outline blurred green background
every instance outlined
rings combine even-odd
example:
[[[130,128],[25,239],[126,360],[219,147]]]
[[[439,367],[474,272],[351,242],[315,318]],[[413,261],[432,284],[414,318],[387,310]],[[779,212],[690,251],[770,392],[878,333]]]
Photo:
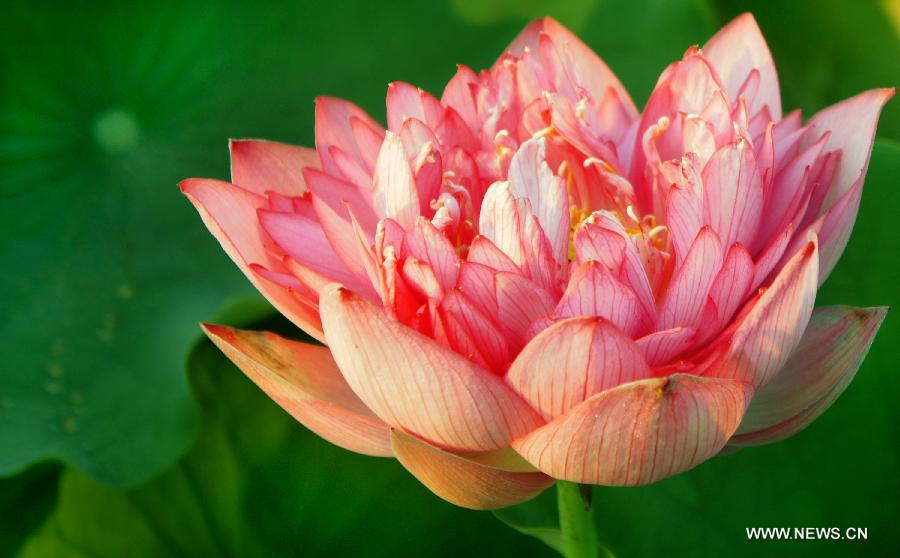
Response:
[[[813,111],[865,89],[900,83],[900,1],[735,2],[728,0],[454,0],[450,2],[228,2],[5,2],[0,19],[0,296],[0,557],[107,556],[553,556],[553,551],[485,514],[455,508],[431,495],[392,461],[354,455],[331,446],[303,429],[251,385],[198,334],[197,321],[208,320],[291,332],[239,275],[174,185],[189,175],[228,178],[227,137],[259,137],[306,145],[313,143],[313,98],[321,93],[350,98],[383,121],[386,83],[405,79],[438,95],[458,64],[487,67],[530,18],[551,14],[574,30],[607,61],[641,105],[663,67],[742,11],[754,11],[775,55],[786,108]],[[796,556],[895,555],[900,543],[899,321],[890,314],[854,385],[816,424],[786,443],[738,452],[647,488],[594,490],[601,538],[620,556]],[[900,213],[900,103],[894,100],[883,114],[857,227],[843,259],[819,295],[819,304],[898,305],[897,218]],[[868,527],[868,542],[747,542],[744,527]],[[552,521],[552,490],[530,506],[504,512],[505,520],[533,526]]]

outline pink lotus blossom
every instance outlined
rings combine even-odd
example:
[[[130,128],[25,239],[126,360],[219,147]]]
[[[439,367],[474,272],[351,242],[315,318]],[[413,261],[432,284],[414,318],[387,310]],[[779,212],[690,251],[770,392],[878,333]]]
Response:
[[[246,374],[301,423],[333,443],[360,453],[395,457],[431,490],[452,502],[472,508],[500,507],[527,500],[557,479],[604,485],[643,485],[689,469],[727,448],[778,441],[807,426],[841,393],[857,370],[885,314],[884,308],[814,307],[815,295],[847,243],[857,212],[879,112],[894,90],[871,90],[819,112],[804,124],[798,110],[783,117],[778,80],[771,56],[753,16],[743,15],[664,70],[641,114],[615,75],[589,48],[551,18],[532,22],[489,70],[477,73],[461,65],[439,99],[404,82],[388,86],[386,129],[350,102],[323,96],[316,101],[316,150],[257,140],[231,142],[232,184],[208,179],[188,179],[180,185],[231,258],[275,307],[325,347],[286,340],[274,335],[206,325],[207,334]]]

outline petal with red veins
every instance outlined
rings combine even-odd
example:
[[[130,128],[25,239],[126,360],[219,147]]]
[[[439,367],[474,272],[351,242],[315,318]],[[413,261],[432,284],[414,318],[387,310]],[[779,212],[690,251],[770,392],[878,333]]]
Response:
[[[589,261],[575,267],[566,289],[553,314],[553,318],[563,318],[579,316],[597,316],[605,318],[630,335],[636,332],[641,323],[642,316],[639,303],[633,291],[618,280],[601,263]]]
[[[298,263],[334,282],[338,282],[358,292],[373,294],[370,284],[345,266],[332,248],[320,224],[316,221],[296,213],[288,213],[265,210],[258,210],[259,223],[276,244]]]
[[[384,135],[384,129],[360,108],[351,102],[331,97],[322,96],[316,99],[315,122],[316,149],[320,158],[322,169],[329,174],[341,176],[340,169],[331,156],[329,148],[334,144],[350,156],[365,164],[369,169],[374,158],[371,149],[371,140],[366,134]],[[363,131],[363,127],[369,131]]]
[[[707,300],[707,296],[714,280],[723,264],[723,248],[716,234],[710,227],[704,227],[696,237],[680,269],[676,270],[662,301],[656,329],[662,330],[680,326],[696,326]]]
[[[824,211],[851,189],[852,185],[865,175],[871,155],[878,118],[883,105],[894,96],[895,90],[891,88],[870,90],[824,109],[812,117],[807,126],[808,130],[801,142],[805,147],[827,131],[832,131],[831,135],[824,149],[825,153],[841,149],[841,160],[831,187],[822,206]],[[847,218],[855,219],[855,212]]]
[[[510,449],[472,454],[461,454],[445,451],[407,434],[393,429],[391,436],[393,451],[400,463],[436,495],[456,505],[477,510],[494,509],[522,503],[530,499],[551,485],[555,480],[535,470]]]
[[[733,20],[712,37],[703,48],[703,52],[718,73],[730,98],[736,100],[741,89],[750,74],[756,69],[759,73],[759,83],[750,112],[754,114],[765,106],[769,108],[774,120],[780,120],[782,112],[779,83],[775,66],[770,51],[752,14],[746,13]]]
[[[629,95],[619,80],[604,62],[586,45],[566,28],[552,18],[546,17],[531,22],[508,47],[506,51],[517,57],[522,57],[526,49],[534,53],[540,52],[541,36],[549,38],[552,43],[552,53],[557,71],[566,75],[555,75],[557,81],[565,79],[587,90],[596,102],[600,102],[608,88],[612,88],[622,104],[622,109],[632,121],[637,115],[637,111]]]
[[[531,464],[552,477],[579,483],[622,486],[644,485],[687,470],[717,454],[737,427],[753,392],[750,386],[738,380],[700,377],[688,374],[674,374],[668,377],[647,379],[625,384],[592,396],[555,420],[513,441],[513,448]]]
[[[780,441],[802,430],[820,415],[848,386],[862,363],[887,312],[887,308],[857,308],[842,306],[830,306],[816,309],[795,353],[772,381],[756,393],[731,444],[752,445]]]
[[[502,272],[496,274],[494,280],[498,321],[520,342],[524,342],[527,336],[527,332],[532,323],[538,319],[547,317],[552,313],[555,303],[553,297],[543,288],[519,274]]]
[[[271,141],[251,140],[232,140],[229,144],[231,155],[231,175],[233,183],[263,196],[268,190],[291,196],[302,196],[307,189],[302,172],[305,167],[319,168],[319,160],[315,150]]]
[[[761,220],[763,205],[763,189],[754,154],[749,142],[740,139],[736,144],[726,145],[714,153],[702,172],[704,200],[704,221],[715,230],[724,246],[731,246],[735,241],[750,246],[753,241]]]
[[[387,217],[395,220],[404,228],[411,228],[419,215],[420,203],[415,181],[400,137],[393,133],[387,132],[376,162],[373,186],[373,203],[377,214],[382,218]]]
[[[678,355],[692,346],[697,331],[693,328],[677,327],[654,332],[640,338],[636,342],[641,351],[650,366],[657,366],[665,364]]]
[[[557,322],[540,333],[525,346],[511,366],[506,377],[508,383],[548,421],[565,413],[595,394],[628,382],[645,379],[651,376],[650,369],[635,342],[607,320],[595,318],[573,318]]]
[[[810,240],[806,246],[790,259],[767,290],[759,296],[739,322],[733,332],[727,332],[731,337],[721,358],[708,373],[713,376],[740,379],[758,388],[767,384],[785,364],[798,345],[811,315],[817,290],[818,266],[818,252],[815,240]]]
[[[297,420],[323,438],[346,449],[367,455],[392,456],[388,425],[374,415],[352,391],[338,369],[327,347],[318,346],[287,340],[272,333],[239,330],[217,325],[204,324],[203,328],[207,335],[254,383]]]
[[[729,250],[719,273],[716,277],[710,289],[709,295],[715,306],[719,324],[726,324],[745,300],[749,294],[754,275],[754,262],[748,251],[741,244],[733,244]]]
[[[445,291],[454,287],[457,283],[460,265],[459,257],[452,243],[429,221],[420,216],[415,222],[414,227],[406,232],[404,242],[403,255],[407,254],[428,263],[432,268],[442,287]]]
[[[412,118],[420,120],[431,128],[435,130],[443,115],[444,110],[439,101],[426,92],[408,83],[402,82],[393,82],[388,85],[388,90],[386,102],[388,126],[390,130],[399,131],[405,120]]]
[[[402,429],[445,449],[479,451],[506,448],[512,439],[527,433],[542,423],[539,416],[498,377],[431,339],[393,320],[381,309],[364,299],[336,285],[331,285],[320,294],[320,312],[326,337],[341,371],[352,389],[369,408],[393,427]]]
[[[518,150],[511,160],[508,175],[509,182],[513,196],[529,200],[531,208],[549,242],[554,259],[561,264],[566,264],[568,252],[570,212],[568,204],[568,195],[565,183],[561,177],[556,176],[547,164],[545,142],[542,138],[526,141]]]
[[[519,271],[517,264],[493,242],[485,236],[476,236],[470,245],[467,257],[468,262],[480,264],[497,271],[502,271],[515,273]]]
[[[250,264],[259,264],[274,272],[281,272],[284,268],[280,260],[269,254],[265,247],[264,231],[260,227],[256,211],[267,206],[265,198],[236,186],[221,181],[206,179],[188,179],[179,184],[180,189],[194,205],[207,227],[220,243],[225,251],[251,282],[278,310],[295,324],[317,340],[325,340],[320,321],[311,301],[304,302],[283,287],[264,278],[250,268]]]

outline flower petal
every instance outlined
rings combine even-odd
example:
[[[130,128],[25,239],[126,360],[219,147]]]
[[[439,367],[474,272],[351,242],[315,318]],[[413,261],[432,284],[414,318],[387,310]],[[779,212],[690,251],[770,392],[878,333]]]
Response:
[[[772,381],[756,393],[736,434],[730,443],[741,445],[754,445],[782,440],[800,431],[818,417],[848,386],[862,363],[887,312],[887,308],[857,308],[842,306],[830,306],[816,309],[796,351],[784,367]]]
[[[634,334],[640,326],[642,316],[637,298],[633,291],[617,280],[601,263],[591,260],[575,267],[566,290],[553,313],[553,318],[565,318],[579,316],[597,316],[605,318],[630,335]]]
[[[307,190],[302,170],[307,167],[319,168],[319,157],[314,149],[270,141],[252,140],[232,140],[229,144],[231,155],[231,171],[232,183],[263,196],[268,190],[291,196],[302,196]]]
[[[282,262],[268,253],[264,245],[264,232],[259,225],[257,210],[266,206],[265,198],[236,186],[216,180],[206,179],[188,179],[178,184],[181,190],[195,206],[207,227],[220,243],[225,251],[251,282],[278,310],[295,324],[317,340],[324,341],[324,335],[318,315],[311,304],[303,301],[290,291],[262,277],[250,268],[250,264],[259,264],[274,272],[285,271]]]
[[[778,372],[797,347],[811,315],[817,290],[818,266],[818,253],[816,241],[812,240],[789,261],[775,279],[770,287],[750,303],[750,310],[737,324],[733,332],[725,333],[731,336],[721,360],[716,363],[709,375],[740,379],[758,388],[769,382]]]
[[[689,469],[719,452],[738,426],[752,392],[750,385],[738,380],[700,377],[688,374],[675,374],[668,377],[636,381],[596,394],[548,424],[514,441],[512,447],[529,462],[552,477],[579,483],[625,486],[646,484]]]
[[[547,420],[556,418],[595,394],[628,382],[644,379],[650,376],[650,370],[635,342],[611,323],[601,318],[572,318],[555,323],[531,340],[520,353],[509,369],[506,381]]]
[[[532,469],[527,463],[515,464],[515,460],[520,458],[510,450],[500,450],[472,455],[461,455],[442,450],[412,436],[393,429],[391,436],[393,450],[400,463],[436,495],[456,505],[476,510],[495,509],[525,502],[553,484],[554,479]],[[511,461],[514,465],[513,471],[509,469]],[[530,469],[523,470],[522,464]]]
[[[736,101],[739,92],[753,70],[759,71],[759,83],[755,99],[750,108],[751,115],[766,106],[775,121],[781,120],[782,112],[779,83],[775,66],[770,52],[756,21],[751,14],[745,13],[734,19],[711,38],[703,48],[703,53],[713,66],[723,82],[726,91],[732,101]]]
[[[321,96],[316,99],[315,126],[316,148],[324,171],[335,176],[342,176],[339,165],[334,161],[330,150],[330,146],[336,146],[369,169],[373,169],[379,143],[374,143],[371,136],[384,137],[384,129],[359,107],[348,101],[331,97]]]
[[[710,227],[704,226],[696,237],[680,269],[675,272],[661,305],[657,325],[658,331],[680,326],[696,326],[706,302],[709,291],[723,263],[722,246],[715,232]]]
[[[391,218],[398,222],[403,228],[411,228],[419,215],[420,203],[415,181],[406,154],[403,144],[399,136],[391,132],[387,132],[376,162],[373,189],[373,200],[375,209],[379,216]]]
[[[633,120],[637,115],[637,110],[624,87],[612,71],[592,50],[566,28],[552,18],[546,17],[531,22],[509,46],[506,51],[520,58],[527,49],[534,53],[541,52],[541,36],[548,37],[552,43],[555,69],[555,81],[566,79],[587,90],[598,104],[603,98],[607,88],[613,88],[621,103],[623,112]]]
[[[807,126],[808,131],[804,135],[801,148],[807,147],[820,137],[827,130],[832,132],[824,148],[825,153],[836,150],[842,150],[841,160],[830,189],[822,206],[824,211],[847,192],[858,179],[865,175],[873,146],[878,117],[883,106],[895,93],[894,88],[870,90],[824,109],[812,117]],[[855,219],[855,213],[849,219]]]
[[[541,423],[539,416],[497,377],[429,338],[391,319],[380,308],[338,285],[331,285],[320,293],[320,312],[329,345],[341,370],[354,392],[380,417],[393,427],[405,430],[446,449],[480,451],[507,447],[512,438],[530,431]]]
[[[376,456],[392,456],[388,425],[376,417],[351,390],[341,375],[328,348],[284,339],[272,333],[247,331],[211,324],[203,324],[204,332],[254,383],[297,420],[326,440],[351,451]]]

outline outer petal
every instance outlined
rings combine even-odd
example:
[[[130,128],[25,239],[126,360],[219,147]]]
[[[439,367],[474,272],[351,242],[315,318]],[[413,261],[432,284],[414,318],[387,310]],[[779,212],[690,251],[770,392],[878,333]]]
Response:
[[[297,420],[320,436],[337,445],[355,452],[378,456],[392,456],[388,425],[374,415],[351,390],[341,375],[327,347],[318,346],[287,340],[268,332],[246,331],[204,323],[203,328],[208,337],[261,389]]]
[[[456,505],[477,510],[501,508],[527,501],[554,483],[553,479],[533,469],[511,450],[500,450],[477,454],[461,455],[445,451],[407,434],[395,430],[390,433],[394,452],[400,462],[422,483],[440,497]]]
[[[655,378],[629,383],[593,396],[552,422],[514,441],[512,447],[533,465],[552,477],[581,483],[630,486],[646,484],[689,469],[719,452],[737,427],[753,391],[748,384],[737,380],[705,378],[687,374],[675,374],[665,378]]]
[[[650,377],[650,370],[635,342],[603,318],[573,318],[553,324],[529,342],[510,367],[506,381],[548,420],[558,417],[593,395],[625,383]]]
[[[756,21],[751,14],[745,13],[733,20],[708,41],[703,48],[703,53],[718,73],[727,93],[732,101],[736,101],[738,94],[753,70],[759,71],[759,83],[755,99],[750,108],[751,115],[767,106],[774,121],[781,120],[782,111],[778,78],[773,59]]]
[[[736,436],[729,443],[744,445],[754,445],[782,440],[802,430],[830,406],[850,383],[862,363],[887,312],[887,308],[856,308],[841,306],[832,306],[816,309],[795,353],[775,378],[754,396]]]
[[[273,191],[290,196],[300,196],[308,190],[302,174],[305,167],[319,168],[319,157],[314,149],[270,141],[254,140],[232,140],[229,145],[231,154],[231,172],[232,182],[246,189],[262,195],[269,191]]]
[[[758,388],[767,383],[774,377],[797,347],[811,315],[817,288],[818,266],[818,252],[815,240],[810,242],[789,261],[766,291],[760,295],[748,312],[738,323],[735,330],[726,334],[731,336],[722,359],[715,364],[709,375],[740,379],[748,382]]]
[[[312,306],[305,303],[288,290],[263,278],[250,268],[250,264],[260,264],[275,272],[283,270],[282,263],[268,254],[264,245],[263,232],[259,226],[256,211],[265,206],[265,198],[231,184],[211,179],[188,179],[178,184],[182,191],[195,206],[207,227],[220,243],[229,256],[260,292],[283,314],[303,330],[318,340],[323,341],[324,337],[318,315]]]
[[[539,416],[497,377],[429,338],[389,318],[386,313],[369,302],[337,285],[331,285],[320,293],[320,310],[327,339],[339,366],[350,386],[371,409],[393,427],[403,429],[446,449],[478,451],[507,447],[511,439],[530,431],[541,423]]]
[[[807,126],[808,130],[802,141],[801,149],[816,140],[826,131],[833,132],[824,148],[824,152],[842,150],[842,156],[831,187],[822,206],[824,211],[848,191],[857,180],[866,173],[872,149],[879,113],[886,102],[893,97],[895,90],[891,88],[870,90],[827,108],[813,116]],[[855,212],[850,218],[855,220]]]

